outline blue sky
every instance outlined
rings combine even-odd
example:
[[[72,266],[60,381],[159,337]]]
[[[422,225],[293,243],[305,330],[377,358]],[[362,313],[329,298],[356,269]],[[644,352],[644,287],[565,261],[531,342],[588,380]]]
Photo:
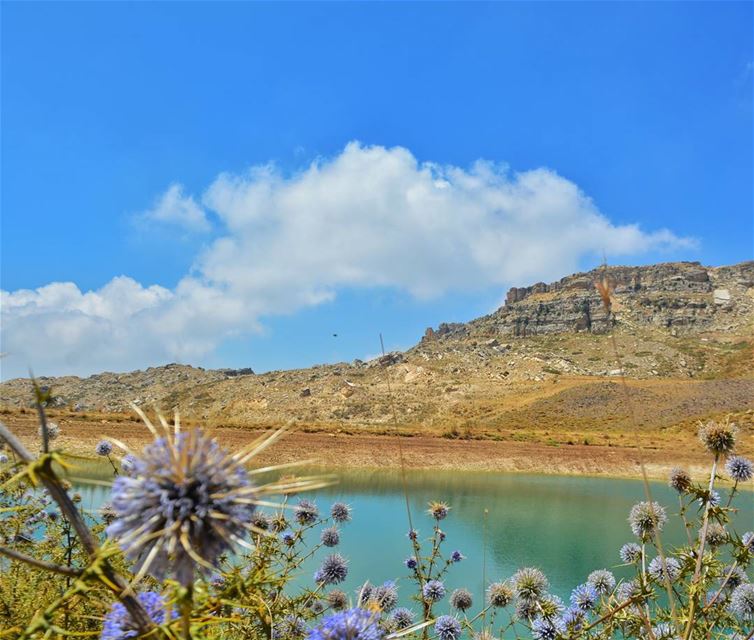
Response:
[[[556,278],[599,263],[603,250],[614,264],[684,259],[720,264],[752,259],[752,3],[335,3],[2,3],[2,200],[3,378],[22,375],[31,365],[37,374],[89,373],[102,369],[130,369],[175,360],[208,366],[250,366],[259,371],[367,356],[378,352],[380,331],[389,348],[413,345],[428,325],[471,319],[498,306],[508,286]]]

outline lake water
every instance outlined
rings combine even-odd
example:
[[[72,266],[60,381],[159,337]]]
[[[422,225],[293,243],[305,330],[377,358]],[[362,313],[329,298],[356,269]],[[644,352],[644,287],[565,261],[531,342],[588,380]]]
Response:
[[[416,528],[422,536],[431,534],[432,520],[425,514],[429,500],[443,500],[453,508],[441,527],[447,532],[446,551],[460,550],[467,558],[452,568],[446,583],[448,590],[463,586],[471,590],[479,604],[485,575],[488,581],[507,578],[521,566],[537,566],[549,576],[553,592],[566,600],[572,588],[585,580],[590,570],[613,567],[617,577],[630,575],[630,570],[619,566],[618,549],[632,538],[626,518],[632,505],[645,498],[641,481],[609,479],[465,472],[407,471],[409,502]],[[339,484],[317,491],[314,497],[323,511],[339,499],[353,506],[353,521],[344,527],[340,551],[350,559],[349,578],[344,587],[352,593],[365,579],[375,583],[398,578],[403,604],[409,604],[409,587],[403,561],[410,553],[405,499],[399,472],[379,470],[342,472]],[[667,548],[680,544],[685,533],[672,514],[677,512],[677,495],[661,483],[651,483],[652,497],[666,506],[671,517],[662,540]],[[738,495],[737,532],[754,529],[754,493]],[[94,510],[109,498],[107,487],[80,486],[84,506]],[[327,550],[323,548],[304,568],[300,580],[308,582]]]

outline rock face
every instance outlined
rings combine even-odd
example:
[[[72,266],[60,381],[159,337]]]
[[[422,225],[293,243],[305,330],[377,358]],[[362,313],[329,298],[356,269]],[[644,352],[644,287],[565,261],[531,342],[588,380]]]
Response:
[[[569,276],[551,284],[537,283],[529,287],[513,288],[508,291],[505,305],[492,314],[471,324],[484,324],[489,329],[504,336],[518,337],[575,332],[605,333],[616,323],[631,326],[649,325],[682,333],[701,331],[731,323],[736,324],[739,319],[752,313],[754,306],[754,261],[728,267],[710,268],[695,262],[681,262],[638,267],[609,267]],[[613,291],[612,313],[607,312],[595,286],[605,276]],[[446,331],[436,330],[434,336],[458,334],[463,326],[441,325]]]

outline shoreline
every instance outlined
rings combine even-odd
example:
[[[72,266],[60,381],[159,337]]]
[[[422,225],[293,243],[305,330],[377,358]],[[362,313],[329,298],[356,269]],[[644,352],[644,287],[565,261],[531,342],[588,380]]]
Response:
[[[331,469],[398,469],[430,471],[434,470],[613,478],[642,480],[639,460],[643,457],[647,478],[665,482],[672,467],[682,466],[696,479],[708,477],[711,461],[695,442],[684,439],[660,448],[645,448],[640,451],[635,447],[595,444],[552,444],[537,442],[450,439],[434,436],[417,435],[412,437],[368,433],[348,434],[324,431],[310,432],[293,429],[253,460],[255,466],[268,466],[307,460],[307,467],[319,466]],[[134,422],[75,422],[57,418],[62,434],[56,445],[69,453],[92,458],[95,445],[102,438],[116,439],[135,451],[151,440],[151,436],[144,425]],[[228,427],[217,427],[211,431],[222,445],[233,451],[245,446],[267,431]],[[38,446],[37,424],[35,419],[4,416],[4,421],[32,450]]]

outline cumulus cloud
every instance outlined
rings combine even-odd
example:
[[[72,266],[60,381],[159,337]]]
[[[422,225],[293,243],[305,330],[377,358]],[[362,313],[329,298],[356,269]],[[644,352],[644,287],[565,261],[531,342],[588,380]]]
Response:
[[[519,173],[483,160],[467,169],[418,161],[406,148],[365,147],[352,142],[335,158],[318,160],[294,175],[286,175],[271,165],[255,167],[241,174],[222,174],[208,187],[199,204],[176,184],[169,188],[146,218],[155,222],[175,222],[198,231],[210,227],[204,209],[215,212],[222,232],[197,256],[192,271],[171,290],[156,286],[146,287],[127,277],[117,277],[97,291],[82,292],[73,283],[54,283],[38,289],[2,293],[3,350],[10,354],[3,375],[22,374],[27,364],[55,373],[132,368],[174,360],[195,361],[210,353],[227,337],[259,330],[260,319],[275,314],[287,314],[334,299],[341,287],[395,287],[423,299],[458,290],[480,289],[557,278],[577,269],[580,259],[589,255],[615,257],[687,246],[691,243],[665,229],[647,232],[634,225],[614,225],[575,184],[544,167]]]
[[[193,197],[184,195],[183,186],[179,184],[172,184],[156,201],[153,207],[135,216],[138,223],[146,224],[162,224],[179,227],[191,232],[206,232],[210,230],[211,226],[202,207],[195,201]]]

